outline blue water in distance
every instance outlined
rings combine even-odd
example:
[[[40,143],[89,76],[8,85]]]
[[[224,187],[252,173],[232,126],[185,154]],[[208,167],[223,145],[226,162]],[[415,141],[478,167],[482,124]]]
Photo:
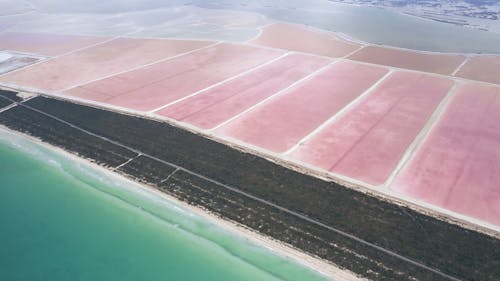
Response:
[[[200,0],[171,0],[167,1],[153,0],[131,0],[127,1],[113,0],[106,1],[92,0],[75,0],[71,1],[55,0],[30,0],[38,12],[43,12],[41,21],[37,21],[36,25],[44,26],[44,20],[47,15],[62,13],[82,13],[86,16],[122,13],[119,17],[114,17],[106,27],[115,24],[119,27],[136,24],[138,28],[148,28],[148,25],[141,25],[145,20],[139,20],[132,16],[134,12],[143,11],[156,11],[166,8],[173,8],[181,6],[193,6],[218,10],[222,9],[255,12],[277,20],[308,25],[330,31],[343,33],[355,39],[370,43],[427,51],[469,53],[487,53],[500,54],[500,33],[491,32],[475,29],[424,19],[366,5],[352,5],[326,0],[216,0],[212,1]],[[38,14],[29,14],[25,20],[35,18]],[[152,16],[146,13],[146,20]],[[120,23],[120,17],[127,20]],[[85,18],[90,21],[94,18]]]

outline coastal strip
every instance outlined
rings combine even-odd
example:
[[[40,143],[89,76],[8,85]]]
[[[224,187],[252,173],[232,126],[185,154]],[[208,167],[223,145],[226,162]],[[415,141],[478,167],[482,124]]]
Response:
[[[368,278],[379,280],[496,280],[500,277],[500,240],[421,214],[402,206],[395,205],[339,185],[296,172],[259,157],[238,150],[164,123],[44,97],[36,97],[0,114],[0,123],[7,127],[33,136],[111,169],[118,167],[117,171],[188,203],[287,244],[297,249]]]

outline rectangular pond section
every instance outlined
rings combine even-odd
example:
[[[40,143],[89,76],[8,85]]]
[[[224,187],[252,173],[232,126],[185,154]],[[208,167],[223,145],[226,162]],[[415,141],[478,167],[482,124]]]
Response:
[[[289,149],[333,115],[359,96],[371,86],[388,71],[384,68],[368,66],[350,62],[339,62],[283,94],[272,99],[217,130],[219,134],[240,140],[244,142],[276,152],[281,153]]]
[[[94,47],[62,56],[32,67],[26,71],[20,71],[0,77],[0,82],[38,89],[45,91],[58,91],[75,86],[121,72],[131,68],[137,67],[199,48],[206,46],[211,42],[201,41],[165,40],[161,39],[140,39],[120,38]]]
[[[396,72],[390,76],[362,101],[330,124],[292,153],[292,157],[315,166],[343,175],[375,185],[383,184],[395,167],[407,148],[424,126],[426,122],[453,85],[451,80],[421,74],[406,72]]]
[[[291,54],[272,63],[241,77],[228,82],[175,104],[162,110],[157,112],[158,114],[191,124],[201,128],[208,129],[213,128],[248,109],[265,99],[275,94],[317,70],[331,61],[313,56],[298,54]]]
[[[460,87],[441,118],[412,158],[405,166],[396,178],[391,188],[396,191],[416,199],[478,219],[495,224],[500,225],[500,158],[500,88],[470,84]]]
[[[81,87],[84,91],[82,92],[78,89],[67,94],[85,97],[89,91],[91,99],[102,101],[114,105],[136,110],[150,111],[192,94],[205,88],[265,63],[280,56],[283,52],[237,44],[222,43],[190,54],[125,73]],[[99,95],[96,99],[93,92]]]
[[[368,46],[350,56],[349,59],[370,63],[420,71],[447,75],[451,75],[455,70],[465,59],[465,57],[460,55],[452,55],[433,53],[426,53],[375,46]]]

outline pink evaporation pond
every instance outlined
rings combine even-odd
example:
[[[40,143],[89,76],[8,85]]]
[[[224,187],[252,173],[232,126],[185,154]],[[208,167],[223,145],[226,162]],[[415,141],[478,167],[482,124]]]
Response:
[[[221,127],[216,132],[221,135],[228,136],[256,146],[280,153],[284,152],[292,147],[304,137],[349,103],[360,95],[378,80],[387,73],[386,69],[372,66],[368,66],[350,62],[339,62],[324,71],[285,93],[268,101],[262,105],[236,119],[230,123]]]
[[[396,72],[381,84],[366,98],[291,153],[292,157],[317,167],[363,181],[372,185],[379,185],[384,183],[394,169],[408,147],[424,126],[438,105],[452,86],[453,82],[447,79],[434,77],[428,75],[408,72]]]
[[[133,71],[122,74],[68,91],[67,94],[98,101],[135,110],[150,111],[187,96],[278,57],[284,52],[235,44],[219,44],[175,59],[155,64]]]
[[[213,128],[217,126],[249,108],[259,102],[275,94],[279,91],[291,85],[298,80],[304,77],[330,62],[329,60],[313,56],[298,54],[291,54],[272,63],[256,70],[244,76],[231,81],[175,104],[165,109],[158,112],[158,114],[191,124],[206,129]]]
[[[121,38],[94,47],[59,57],[1,77],[0,80],[2,82],[48,91],[57,91],[77,86],[77,85],[118,73],[131,68],[137,67],[186,52],[206,46],[211,42],[199,41],[166,40]]]
[[[410,197],[490,223],[500,226],[500,92],[500,88],[484,86],[473,84],[467,84],[459,89],[439,121],[414,155],[397,176],[390,188]]]
[[[334,35],[321,31],[317,31],[291,24],[281,23],[277,23],[266,27],[265,27],[261,35],[249,43],[265,46],[282,49],[297,51],[314,54],[331,57],[340,57],[345,56],[361,47],[361,45],[355,43],[351,43],[341,39]]]
[[[373,46],[368,46],[350,56],[349,59],[365,62],[390,66],[394,67],[421,71],[447,75],[451,75],[462,63],[466,57],[459,55],[438,54],[424,53]]]
[[[480,56],[471,58],[459,71],[456,76],[468,79],[482,81],[496,84],[500,84],[500,56],[495,56],[491,55],[489,56]]]
[[[0,49],[3,49],[20,52],[25,52],[48,56],[55,56],[99,43],[109,39],[105,37],[96,37],[52,34],[40,33],[28,33],[6,32],[1,34],[0,35]]]

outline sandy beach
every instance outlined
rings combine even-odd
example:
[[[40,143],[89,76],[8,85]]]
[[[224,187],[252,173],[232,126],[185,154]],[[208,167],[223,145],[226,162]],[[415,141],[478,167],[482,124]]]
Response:
[[[179,200],[172,196],[161,192],[154,188],[145,184],[140,183],[97,164],[66,151],[60,148],[46,143],[32,136],[14,131],[0,125],[0,133],[5,133],[25,138],[39,145],[47,148],[59,154],[64,157],[69,158],[84,165],[101,172],[111,178],[130,183],[131,186],[159,197],[167,201],[172,202],[186,210],[199,216],[233,234],[244,238],[259,246],[263,247],[281,256],[303,265],[333,280],[344,280],[348,281],[361,280],[366,280],[357,276],[352,272],[339,268],[328,262],[312,256],[293,248],[288,245],[255,232],[235,222],[223,219],[201,208],[195,207]]]
[[[288,157],[283,157],[279,154],[256,146],[245,143],[233,138],[222,137],[209,130],[204,130],[190,124],[167,117],[156,114],[149,114],[145,116],[141,111],[133,110],[126,108],[66,95],[54,92],[45,92],[35,89],[31,89],[15,85],[1,87],[15,91],[21,91],[21,94],[30,97],[36,96],[41,94],[53,98],[64,100],[68,100],[72,102],[106,110],[111,110],[120,113],[142,118],[146,118],[169,124],[226,145],[243,152],[256,155],[298,172],[328,181],[332,181],[361,192],[391,203],[407,207],[416,211],[461,227],[483,233],[493,237],[500,237],[500,227],[487,222],[421,201],[394,191],[389,189],[382,189],[378,186],[368,184],[338,173],[330,172],[325,171],[313,165]],[[433,74],[434,76],[439,77],[443,75]],[[459,81],[463,79],[460,78],[453,78]],[[482,84],[480,81],[475,83]]]
[[[90,170],[81,179],[92,179],[94,173],[118,185],[110,195],[119,199],[124,191],[131,195],[124,203],[145,209],[155,202],[167,209],[174,205],[241,240],[236,243],[256,245],[292,262],[288,277],[309,280],[293,273],[296,263],[333,280],[388,279],[430,280],[433,273],[452,280],[488,280],[498,261],[497,240],[500,236],[497,174],[499,144],[493,139],[500,127],[494,121],[499,114],[500,77],[499,36],[386,10],[331,3],[322,6],[297,0],[298,9],[284,9],[296,1],[264,8],[232,6],[238,1],[220,7],[209,4],[186,8],[163,7],[155,11],[124,11],[119,15],[131,23],[121,27],[101,26],[112,14],[86,14],[95,21],[93,29],[79,24],[79,14],[55,14],[4,29],[0,20],[0,46],[9,57],[19,51],[47,56],[44,60],[0,74],[0,90],[13,91],[3,99],[0,132],[30,149],[32,143]],[[262,259],[243,258],[248,264],[261,269],[270,264]],[[212,242],[224,248],[226,241],[215,236]],[[132,200],[136,196],[146,196],[139,204]],[[179,17],[192,11],[191,20]],[[57,28],[49,23],[57,18]],[[182,217],[177,222],[194,220]],[[147,17],[152,23],[140,23]]]

